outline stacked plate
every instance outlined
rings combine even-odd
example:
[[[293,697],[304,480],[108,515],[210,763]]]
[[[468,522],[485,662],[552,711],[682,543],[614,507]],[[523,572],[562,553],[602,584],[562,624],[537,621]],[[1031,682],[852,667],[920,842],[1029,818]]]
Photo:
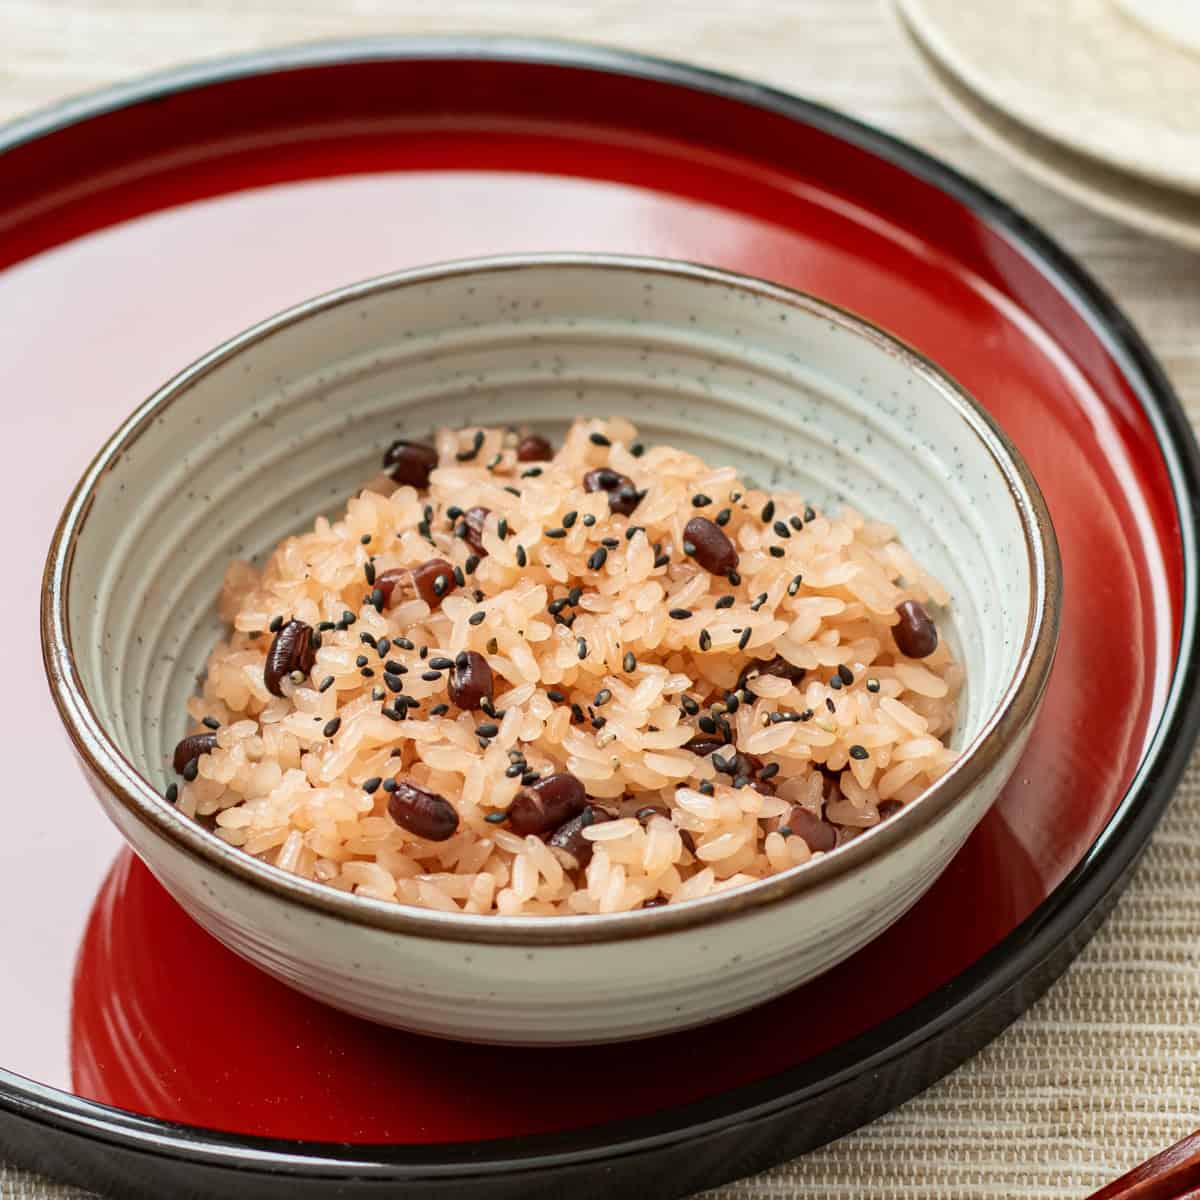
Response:
[[[898,30],[927,84],[947,110],[970,132],[1032,177],[1104,214],[1183,245],[1200,249],[1200,4],[1190,0],[980,0],[887,0]]]

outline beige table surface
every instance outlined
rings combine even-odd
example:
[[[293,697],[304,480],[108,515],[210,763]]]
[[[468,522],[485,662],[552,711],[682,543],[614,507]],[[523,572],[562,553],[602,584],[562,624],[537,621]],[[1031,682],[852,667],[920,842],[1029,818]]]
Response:
[[[1115,294],[1163,361],[1194,421],[1200,419],[1200,257],[1127,230],[1027,181],[970,140],[927,97],[897,50],[875,0],[310,0],[0,0],[0,121],[103,84],[190,60],[287,42],[372,33],[487,31],[570,36],[676,57],[751,76],[841,108],[930,150],[989,186],[1047,228]],[[794,1198],[1079,1197],[1200,1124],[1200,763],[1195,762],[1134,880],[1103,929],[1045,998],[975,1059],[889,1116],[801,1160],[710,1194],[723,1200],[790,1200]],[[63,1200],[83,1194],[0,1165],[0,1200]]]

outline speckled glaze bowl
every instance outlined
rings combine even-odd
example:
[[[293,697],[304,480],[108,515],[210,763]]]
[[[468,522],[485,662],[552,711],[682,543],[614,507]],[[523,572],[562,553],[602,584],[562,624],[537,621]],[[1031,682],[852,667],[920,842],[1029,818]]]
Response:
[[[55,699],[98,800],[138,854],[193,917],[230,948],[302,992],[375,1021],[444,1037],[512,1043],[578,1043],[632,1038],[695,1025],[745,1009],[824,971],[881,932],[927,889],[988,808],[1015,765],[1040,704],[1057,640],[1059,561],[1042,495],[1012,446],[962,390],[927,360],[866,322],[806,295],[696,265],[606,256],[546,256],[460,262],[376,279],[305,303],[247,331],[191,366],[146,401],[102,448],[70,499],[49,551],[42,622],[45,663]],[[905,811],[833,853],[752,886],[680,905],[621,914],[548,918],[457,915],[355,897],[287,874],[221,842],[164,801],[171,750],[185,728],[185,702],[220,630],[213,602],[228,559],[266,553],[280,538],[339,508],[399,431],[417,437],[444,423],[519,423],[555,435],[577,414],[629,415],[647,440],[673,442],[764,483],[793,485],[822,506],[847,502],[892,524],[953,595],[952,641],[967,670],[952,770]]]

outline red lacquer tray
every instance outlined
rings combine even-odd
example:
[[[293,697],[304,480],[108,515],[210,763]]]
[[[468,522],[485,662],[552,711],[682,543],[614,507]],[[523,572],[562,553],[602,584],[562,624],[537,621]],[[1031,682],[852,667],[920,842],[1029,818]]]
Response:
[[[559,44],[453,39],[316,46],[181,71],[92,97],[0,131],[0,420],[9,454],[0,478],[14,549],[1,595],[8,685],[1,694],[10,765],[0,852],[0,1152],[90,1186],[129,1194],[279,1197],[392,1194],[406,1183],[418,1195],[682,1195],[804,1151],[890,1108],[962,1061],[1036,998],[1095,929],[1169,799],[1196,733],[1196,451],[1176,398],[1136,333],[1076,264],[1011,210],[933,159],[842,116],[740,80],[615,53]],[[755,1013],[708,1029],[630,1046],[559,1051],[473,1047],[383,1031],[314,1005],[260,975],[199,932],[125,851],[84,792],[39,674],[35,625],[43,550],[69,487],[107,431],[166,376],[230,334],[288,304],[351,280],[432,260],[505,251],[570,249],[650,253],[704,261],[797,286],[864,313],[945,365],[996,415],[1038,474],[1062,543],[1066,595],[1061,647],[1043,716],[1010,787],[938,884],[896,927],[831,974]]]

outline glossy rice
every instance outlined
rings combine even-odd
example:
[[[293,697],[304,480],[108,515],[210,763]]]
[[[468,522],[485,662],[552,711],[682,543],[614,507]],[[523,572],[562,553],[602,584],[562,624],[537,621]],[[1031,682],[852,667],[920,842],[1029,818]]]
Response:
[[[893,528],[855,513],[816,514],[801,495],[765,492],[737,474],[667,445],[641,447],[628,421],[579,420],[549,461],[518,461],[515,430],[442,430],[434,437],[438,464],[420,490],[379,474],[348,502],[344,515],[279,544],[263,568],[231,563],[218,604],[231,633],[210,655],[202,691],[188,704],[196,734],[216,733],[185,774],[177,804],[224,840],[290,872],[363,896],[452,912],[519,914],[607,913],[694,899],[796,867],[890,818],[945,772],[962,673],[942,639],[926,658],[907,658],[896,646],[897,605],[914,600],[938,620],[950,598],[902,547]],[[524,788],[563,772],[583,783],[593,819],[565,852],[550,829],[519,835],[507,813]],[[393,819],[394,780],[445,799],[458,819],[451,837],[432,841]],[[449,670],[432,668],[465,652],[482,654],[493,674],[493,713],[460,710],[449,698]],[[273,695],[263,673],[280,625],[304,621],[320,639],[309,670],[286,675]],[[373,581],[436,558],[465,573],[430,604],[404,576],[383,604]],[[694,517],[708,518],[729,540],[739,560],[733,578],[705,570],[683,529]],[[583,482],[598,467],[626,476],[634,490],[623,505]],[[465,534],[464,513],[487,508],[474,551]]]

